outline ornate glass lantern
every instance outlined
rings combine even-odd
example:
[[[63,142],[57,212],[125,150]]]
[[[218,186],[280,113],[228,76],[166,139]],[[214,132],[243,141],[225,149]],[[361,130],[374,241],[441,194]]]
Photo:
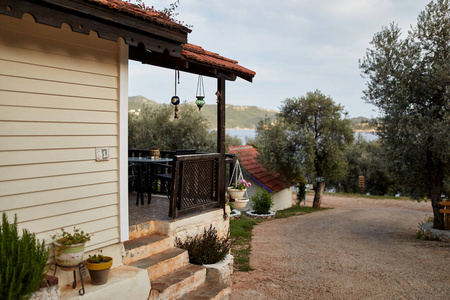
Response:
[[[205,96],[203,80],[201,75],[199,75],[197,87],[196,97],[197,99],[195,102],[199,109],[200,111],[203,106],[204,106],[205,102],[204,100]]]

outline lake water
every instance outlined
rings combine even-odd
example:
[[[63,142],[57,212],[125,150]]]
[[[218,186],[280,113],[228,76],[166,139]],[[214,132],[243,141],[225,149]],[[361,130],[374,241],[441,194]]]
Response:
[[[244,146],[249,140],[250,139],[254,139],[256,135],[256,130],[252,129],[226,129],[226,134],[240,138]],[[355,139],[360,133],[366,141],[373,141],[377,139],[378,138],[376,134],[371,132],[355,132]]]

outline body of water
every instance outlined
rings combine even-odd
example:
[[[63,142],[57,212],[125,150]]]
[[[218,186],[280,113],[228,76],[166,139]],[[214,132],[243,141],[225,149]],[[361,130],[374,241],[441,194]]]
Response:
[[[243,145],[247,144],[250,139],[254,139],[256,136],[256,130],[252,129],[226,129],[226,134],[228,134],[231,136],[235,136],[241,139]],[[355,132],[355,140],[360,133],[366,141],[373,141],[377,139],[378,138],[376,134],[372,132]]]

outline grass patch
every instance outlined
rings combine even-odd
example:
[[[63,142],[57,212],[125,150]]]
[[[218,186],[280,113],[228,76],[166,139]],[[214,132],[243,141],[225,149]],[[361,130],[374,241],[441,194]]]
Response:
[[[333,195],[345,197],[350,198],[362,198],[373,199],[388,200],[386,199],[393,200],[414,200],[409,197],[401,196],[400,197],[388,196],[368,195],[362,194],[346,193],[340,192],[338,193],[325,193],[328,195]]]
[[[259,222],[241,215],[241,218],[237,219],[230,220],[230,237],[234,242],[231,249],[231,253],[234,257],[234,269],[237,271],[251,271],[252,269],[249,264],[250,260],[249,257],[251,252],[251,248],[252,228]]]
[[[317,211],[319,211],[319,209],[315,209],[311,207],[301,206],[292,206],[292,207],[282,210],[277,211],[275,218],[277,219],[290,217],[293,216],[306,214],[311,213]],[[321,208],[320,210],[326,209],[330,209],[328,208]]]

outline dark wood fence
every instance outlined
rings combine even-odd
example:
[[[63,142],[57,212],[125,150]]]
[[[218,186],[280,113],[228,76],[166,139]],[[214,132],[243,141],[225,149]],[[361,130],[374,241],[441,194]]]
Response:
[[[220,197],[219,193],[219,182],[224,179],[220,174],[220,168],[221,154],[215,153],[213,154],[179,155],[173,156],[172,179],[170,189],[170,207],[169,216],[175,219],[178,215],[194,211],[199,211],[214,207],[220,207],[224,205],[223,201],[224,197]]]

